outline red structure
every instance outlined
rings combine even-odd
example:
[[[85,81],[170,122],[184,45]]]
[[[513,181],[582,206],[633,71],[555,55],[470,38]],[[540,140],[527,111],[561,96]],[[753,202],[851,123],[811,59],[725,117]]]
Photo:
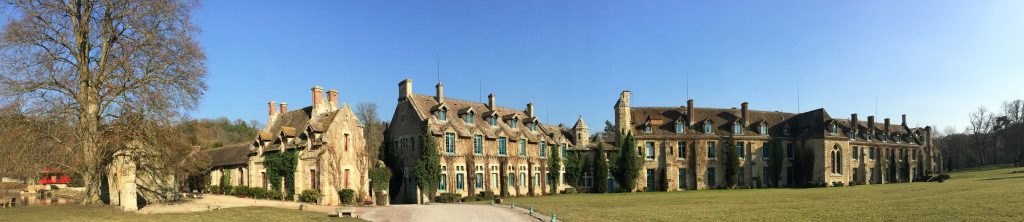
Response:
[[[45,168],[40,174],[40,178],[38,184],[44,185],[57,184],[68,184],[72,181],[68,174],[63,173],[62,169],[58,168]]]

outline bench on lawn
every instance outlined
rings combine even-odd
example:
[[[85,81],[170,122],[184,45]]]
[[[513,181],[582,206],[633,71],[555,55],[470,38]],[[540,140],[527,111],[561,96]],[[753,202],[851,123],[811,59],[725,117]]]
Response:
[[[342,208],[337,208],[336,207],[335,212],[329,213],[329,217],[354,217],[354,208],[348,207],[344,207]]]
[[[17,203],[17,199],[15,198],[11,198],[10,202],[4,201],[5,202],[0,202],[0,208],[15,208]]]

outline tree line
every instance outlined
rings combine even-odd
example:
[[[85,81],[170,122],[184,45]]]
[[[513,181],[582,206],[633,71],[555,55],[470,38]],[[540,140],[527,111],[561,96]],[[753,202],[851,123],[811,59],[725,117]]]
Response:
[[[954,127],[947,127],[941,132],[937,132],[933,135],[935,144],[941,151],[945,167],[951,170],[969,168],[987,165],[1000,164],[1013,164],[1017,166],[1024,166],[1024,100],[1018,99],[1002,103],[998,110],[990,110],[984,106],[980,106],[968,115],[969,125],[961,130]]]

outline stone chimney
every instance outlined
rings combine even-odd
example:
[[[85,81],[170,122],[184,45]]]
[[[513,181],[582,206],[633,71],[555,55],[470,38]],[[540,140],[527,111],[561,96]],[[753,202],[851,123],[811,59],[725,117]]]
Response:
[[[328,96],[328,103],[331,111],[336,110],[339,105],[338,100],[339,92],[336,90],[332,89],[330,90],[329,90],[327,94]]]
[[[399,95],[398,100],[400,101],[409,97],[411,97],[412,93],[412,81],[409,79],[405,79],[399,83]]]
[[[687,102],[687,125],[689,126],[693,126],[695,118],[694,107],[694,101],[693,99],[689,99]]]
[[[902,114],[901,118],[902,117],[901,125],[903,125],[901,126],[907,127],[907,121],[906,114]]]
[[[488,108],[493,111],[494,110],[496,109],[495,97],[496,96],[492,93],[488,95]]]
[[[279,113],[282,114],[287,113],[288,111],[288,104],[286,102],[282,102],[280,105],[280,109]]]
[[[311,90],[312,96],[311,94],[312,104],[312,111],[314,115],[322,111],[321,109],[325,108],[322,103],[323,102],[323,98],[324,92],[322,87],[320,86],[314,86]]]
[[[275,120],[276,120],[277,115],[276,102],[274,101],[269,101],[268,104],[267,109],[268,107],[268,120],[267,125],[269,125]]]
[[[436,100],[437,100],[439,104],[444,102],[443,89],[443,85],[439,82],[436,86]]]
[[[527,116],[530,117],[535,117],[534,112],[534,106],[532,102],[531,102],[526,105],[526,111],[525,111]]]
[[[884,121],[884,131],[887,135],[889,133],[890,121],[890,119],[889,118],[885,118]]]
[[[869,129],[868,131],[873,134],[875,129],[875,117],[873,116],[868,116],[868,125]]]
[[[858,118],[858,114],[854,113],[852,114],[851,115],[851,124],[854,129],[857,129],[859,122]]]
[[[744,102],[742,103],[741,104],[741,114],[743,127],[747,127],[748,123],[749,125],[748,112],[748,107],[749,103],[748,102]]]

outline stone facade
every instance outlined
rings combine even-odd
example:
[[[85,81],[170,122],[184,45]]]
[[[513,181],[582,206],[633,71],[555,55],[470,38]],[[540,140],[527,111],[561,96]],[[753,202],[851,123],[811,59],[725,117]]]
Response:
[[[396,203],[412,203],[423,202],[413,174],[416,161],[421,156],[422,138],[428,131],[437,143],[441,159],[442,179],[438,193],[458,193],[466,196],[488,191],[498,194],[502,193],[502,183],[510,184],[505,192],[513,196],[542,195],[549,193],[552,185],[557,190],[567,187],[562,181],[551,181],[547,178],[550,171],[564,174],[564,167],[556,170],[548,169],[548,160],[552,152],[562,152],[573,147],[573,142],[565,136],[571,131],[561,126],[544,125],[535,114],[532,103],[527,105],[524,111],[496,106],[494,94],[488,95],[489,103],[482,103],[446,98],[443,94],[443,86],[438,84],[435,96],[412,94],[412,80],[404,80],[399,85],[398,103],[387,132],[390,145],[397,152],[398,166],[388,166],[403,172],[400,183],[401,187],[391,191]]]
[[[794,171],[792,161],[795,149],[808,149],[815,159],[811,183],[828,184],[911,182],[914,178],[940,169],[938,151],[932,145],[930,128],[913,128],[906,126],[905,115],[900,125],[892,125],[887,118],[884,124],[876,124],[873,117],[868,117],[868,123],[861,122],[854,113],[850,119],[833,118],[823,109],[799,113],[749,110],[746,102],[738,109],[695,108],[691,99],[685,107],[630,107],[631,92],[623,90],[615,106],[615,122],[619,132],[631,132],[636,139],[638,154],[644,160],[642,172],[637,180],[637,190],[662,191],[715,188],[725,181],[724,168],[719,158],[724,155],[724,149],[737,149],[740,156],[741,175],[738,182],[741,187],[767,187],[766,176],[772,156],[763,149],[771,139],[779,139],[785,150],[785,158],[779,184],[790,185],[797,183],[793,178]],[[738,147],[721,147],[728,136],[733,136]]]

